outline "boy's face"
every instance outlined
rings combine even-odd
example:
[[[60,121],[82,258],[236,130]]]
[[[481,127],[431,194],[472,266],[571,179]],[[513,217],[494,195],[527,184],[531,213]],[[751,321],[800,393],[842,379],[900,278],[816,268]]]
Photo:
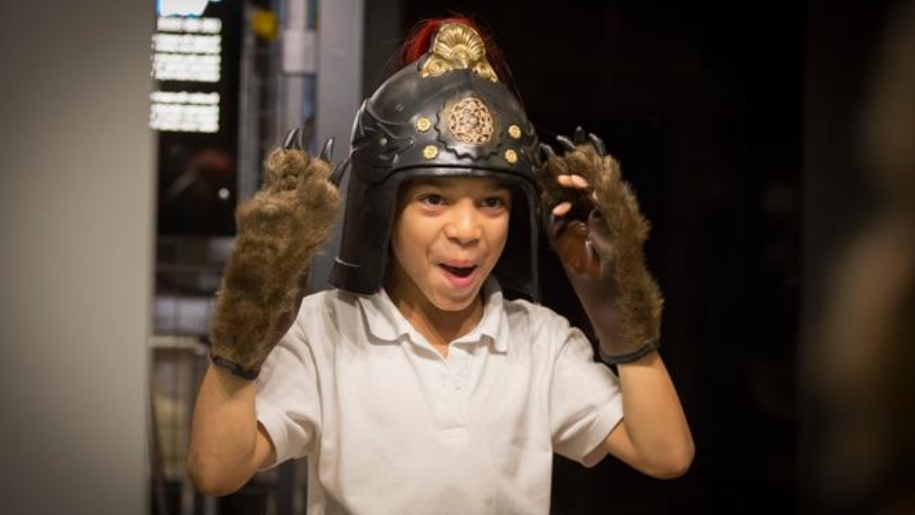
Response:
[[[486,178],[449,178],[419,178],[406,184],[399,195],[398,212],[392,231],[391,244],[394,258],[388,283],[389,291],[400,300],[423,304],[430,303],[439,310],[456,311],[468,308],[476,298],[485,280],[499,259],[507,241],[511,198],[511,191],[494,180]]]

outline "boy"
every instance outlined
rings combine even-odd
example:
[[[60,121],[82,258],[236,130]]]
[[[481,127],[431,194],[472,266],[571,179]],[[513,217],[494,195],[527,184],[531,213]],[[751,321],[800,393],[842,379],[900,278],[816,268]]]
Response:
[[[676,392],[657,352],[661,299],[640,255],[648,226],[600,140],[578,131],[574,140],[560,139],[567,151],[560,157],[550,151],[542,164],[534,128],[486,58],[487,45],[463,18],[431,22],[417,33],[423,54],[383,84],[359,111],[354,128],[342,245],[330,280],[337,289],[301,298],[308,259],[330,232],[339,201],[329,165],[294,148],[279,149],[268,159],[266,184],[253,200],[239,208],[237,248],[225,272],[213,324],[213,362],[201,386],[192,430],[188,469],[201,491],[219,496],[240,488],[255,472],[294,457],[309,456],[308,513],[548,513],[553,452],[592,466],[609,453],[653,477],[676,477],[692,462],[693,444]],[[547,231],[600,340],[600,357],[618,367],[618,375],[593,359],[592,346],[581,332],[553,311],[526,300],[507,300],[502,292],[537,298],[537,243],[540,209],[547,211]]]

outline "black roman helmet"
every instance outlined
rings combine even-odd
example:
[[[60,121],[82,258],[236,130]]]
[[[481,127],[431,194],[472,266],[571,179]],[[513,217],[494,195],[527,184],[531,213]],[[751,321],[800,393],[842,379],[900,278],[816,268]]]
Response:
[[[478,31],[463,21],[447,21],[437,26],[426,53],[389,78],[362,105],[355,119],[349,156],[351,169],[347,193],[341,248],[333,267],[330,282],[338,288],[357,293],[374,293],[380,289],[390,255],[388,249],[399,189],[405,181],[419,177],[491,177],[508,186],[513,196],[508,241],[494,272],[508,296],[538,299],[537,259],[539,190],[536,175],[539,159],[536,133],[520,102],[499,78],[487,58],[486,47]]]

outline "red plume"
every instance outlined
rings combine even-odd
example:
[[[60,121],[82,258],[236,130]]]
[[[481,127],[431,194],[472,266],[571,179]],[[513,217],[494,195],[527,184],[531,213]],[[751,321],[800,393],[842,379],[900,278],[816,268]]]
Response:
[[[449,17],[432,18],[420,21],[410,32],[402,46],[401,53],[401,66],[405,66],[416,61],[429,51],[434,34],[440,26],[449,23],[461,23],[474,29],[480,36],[485,46],[487,59],[500,79],[504,81],[507,77],[505,62],[501,51],[495,44],[489,34],[475,21],[467,16],[457,14]]]

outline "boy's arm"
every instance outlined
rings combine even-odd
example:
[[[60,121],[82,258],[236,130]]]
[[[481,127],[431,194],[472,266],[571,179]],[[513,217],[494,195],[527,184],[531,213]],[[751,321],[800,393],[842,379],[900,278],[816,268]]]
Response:
[[[622,180],[617,162],[606,152],[602,141],[578,128],[573,141],[563,137],[558,138],[566,152],[558,157],[549,146],[544,146],[544,207],[548,234],[560,258],[567,275],[591,322],[598,340],[601,360],[616,366],[620,380],[625,418],[589,458],[609,452],[639,470],[656,477],[674,477],[682,474],[691,465],[694,449],[691,434],[673,383],[657,351],[659,346],[662,302],[660,290],[644,263],[643,250],[649,227],[629,186]]]
[[[651,353],[633,362],[619,365],[618,370],[622,389],[624,418],[592,454],[598,457],[608,453],[647,475],[663,479],[679,477],[689,469],[694,455],[694,446],[687,421],[674,386],[660,356],[656,353]],[[588,456],[594,462],[594,456]]]
[[[330,151],[331,141],[319,158],[310,158],[296,142],[294,130],[282,149],[277,149],[267,158],[264,184],[254,197],[239,206],[236,215],[238,232],[234,251],[226,266],[221,287],[217,293],[211,331],[213,365],[208,370],[200,387],[193,417],[187,464],[190,476],[201,491],[214,495],[224,495],[239,489],[259,469],[275,461],[276,450],[256,418],[254,380],[267,357],[294,322],[305,290],[309,260],[330,234],[339,206],[339,195],[330,165],[322,158]]]
[[[223,368],[211,365],[207,371],[200,387],[194,411],[187,464],[188,473],[199,490],[206,495],[222,496],[237,491],[259,470],[275,462],[275,450],[267,434],[257,422],[255,412],[255,383],[239,378]]]

